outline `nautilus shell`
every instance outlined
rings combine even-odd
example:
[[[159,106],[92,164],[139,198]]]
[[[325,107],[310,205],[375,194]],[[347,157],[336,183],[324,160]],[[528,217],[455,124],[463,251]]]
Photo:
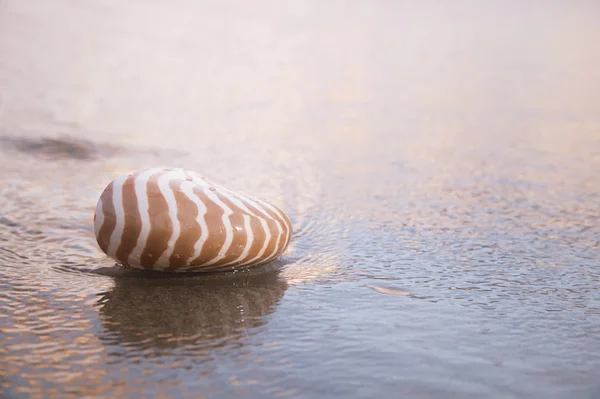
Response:
[[[228,270],[254,266],[275,260],[282,254],[290,242],[292,231],[291,221],[282,210],[265,200],[256,198],[215,184],[197,173],[181,169],[167,169],[161,168],[133,172],[121,176],[109,183],[101,195],[95,211],[94,226],[97,242],[104,253],[121,265],[139,269],[182,272]]]

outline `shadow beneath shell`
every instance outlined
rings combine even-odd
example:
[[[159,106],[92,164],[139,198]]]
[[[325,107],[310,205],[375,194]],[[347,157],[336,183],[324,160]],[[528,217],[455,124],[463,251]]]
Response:
[[[221,271],[203,272],[199,271],[193,272],[174,272],[156,271],[128,268],[115,264],[110,267],[98,267],[87,271],[87,272],[104,276],[116,278],[153,279],[162,279],[160,280],[172,279],[180,281],[193,280],[213,280],[230,279],[235,276],[246,276],[260,274],[275,271],[279,271],[286,265],[294,262],[294,260],[280,258],[263,265],[231,271]]]
[[[266,316],[273,312],[288,287],[287,282],[280,277],[280,266],[270,264],[255,270],[221,273],[196,273],[192,274],[147,272],[119,268],[118,275],[113,275],[115,286],[100,297],[100,312],[103,328],[103,341],[107,344],[125,346],[130,350],[166,354],[183,348],[185,353],[197,356],[209,356],[213,348],[229,345],[243,345],[242,339],[249,331],[267,323]]]

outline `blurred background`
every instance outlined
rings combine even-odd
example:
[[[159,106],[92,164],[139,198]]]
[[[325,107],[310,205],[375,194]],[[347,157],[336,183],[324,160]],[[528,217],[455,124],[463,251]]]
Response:
[[[340,397],[405,396],[423,398],[599,397],[600,347],[600,3],[593,1],[320,1],[0,0],[0,391],[6,397]],[[295,231],[292,243],[276,267],[266,271],[211,276],[163,277],[124,273],[97,248],[92,226],[93,209],[104,187],[122,172],[156,166],[185,167],[231,188],[270,198],[290,215]]]

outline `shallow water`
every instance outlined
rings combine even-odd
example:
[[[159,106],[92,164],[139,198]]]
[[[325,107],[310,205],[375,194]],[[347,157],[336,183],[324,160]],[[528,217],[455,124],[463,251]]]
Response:
[[[528,2],[507,1],[411,4],[390,1],[272,2],[115,1],[111,0],[42,2],[7,0],[0,2],[0,387],[3,397],[323,397],[594,398],[600,395],[600,49],[600,7],[594,2]],[[91,221],[97,198],[110,179],[129,170],[162,165],[193,169],[226,186],[270,198],[290,214],[296,234],[283,259],[266,268],[250,272],[184,277],[126,272],[114,266],[96,246]]]

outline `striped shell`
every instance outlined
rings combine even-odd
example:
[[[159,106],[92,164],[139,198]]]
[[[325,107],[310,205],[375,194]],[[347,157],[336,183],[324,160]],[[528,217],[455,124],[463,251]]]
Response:
[[[133,172],[120,176],[106,187],[98,202],[94,218],[94,227],[97,241],[102,251],[121,265],[140,269],[183,272],[188,271],[215,271],[254,266],[274,260],[282,254],[291,239],[292,227],[289,219],[283,211],[267,201],[229,190],[210,181],[194,172],[178,169],[164,169],[160,168]]]

